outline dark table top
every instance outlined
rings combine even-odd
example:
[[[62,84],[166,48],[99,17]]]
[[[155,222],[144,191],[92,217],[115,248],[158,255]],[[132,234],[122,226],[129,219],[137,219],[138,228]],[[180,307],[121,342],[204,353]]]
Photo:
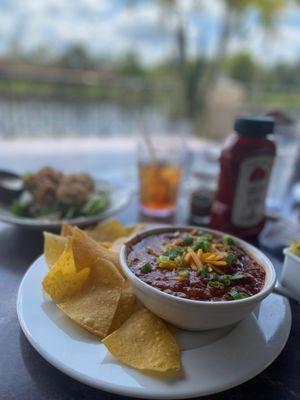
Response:
[[[19,326],[16,313],[16,299],[18,287],[25,271],[35,258],[42,253],[42,233],[22,229],[0,224],[0,347],[1,351],[0,360],[0,399],[33,400],[37,399],[50,400],[117,399],[121,397],[90,388],[70,378],[54,368],[37,353],[26,339]],[[287,344],[283,351],[276,361],[257,377],[235,388],[207,398],[216,400],[249,399],[284,399],[289,400],[300,399],[300,348],[299,344],[300,332],[300,305],[291,302],[293,321],[291,333]],[[133,202],[130,207],[119,213],[118,217],[121,222],[128,223],[138,220],[136,202]],[[273,258],[276,267],[280,266],[279,260]]]
[[[47,400],[121,399],[121,396],[114,395],[91,388],[72,379],[56,369],[41,357],[29,343],[22,332],[17,319],[16,307],[17,290],[24,274],[34,259],[42,253],[42,236],[40,232],[21,229],[0,223],[0,364],[0,400],[34,400],[38,399]],[[251,380],[235,388],[216,395],[207,397],[207,399],[223,400],[246,399],[244,400],[277,399],[291,400],[300,399],[300,348],[299,344],[300,332],[300,305],[291,301],[292,314],[293,318],[291,334],[286,346],[278,358],[263,372]],[[116,217],[123,223],[131,224],[139,220],[137,201],[133,200],[129,207],[119,213]],[[281,259],[270,255],[278,272],[281,267]],[[184,222],[183,215],[178,219]]]

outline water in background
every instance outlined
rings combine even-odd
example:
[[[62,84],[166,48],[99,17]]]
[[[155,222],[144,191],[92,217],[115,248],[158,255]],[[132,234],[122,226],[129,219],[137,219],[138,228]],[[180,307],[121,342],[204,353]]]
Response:
[[[139,128],[139,124],[142,119],[151,119],[153,126],[160,126],[165,123],[167,117],[161,109],[150,107],[140,107],[110,102],[92,101],[33,99],[0,99],[0,138],[24,138],[28,137],[32,138],[55,137],[78,137],[127,136],[136,132]]]

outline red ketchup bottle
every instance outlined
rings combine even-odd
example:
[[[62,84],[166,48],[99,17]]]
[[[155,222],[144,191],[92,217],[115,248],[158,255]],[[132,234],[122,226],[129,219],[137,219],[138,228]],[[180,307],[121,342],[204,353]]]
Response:
[[[236,118],[234,125],[235,132],[229,137],[221,154],[220,163],[221,168],[217,192],[212,208],[210,226],[215,229],[221,230],[235,235],[248,240],[253,240],[263,228],[265,220],[264,212],[265,202],[269,179],[276,150],[274,142],[267,137],[273,132],[274,122],[272,118],[264,116],[242,116]]]

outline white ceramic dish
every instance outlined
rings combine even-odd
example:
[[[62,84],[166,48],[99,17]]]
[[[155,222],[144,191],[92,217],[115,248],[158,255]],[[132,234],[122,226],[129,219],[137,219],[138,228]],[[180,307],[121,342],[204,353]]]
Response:
[[[289,248],[283,250],[285,257],[281,276],[280,280],[282,286],[290,290],[296,294],[300,297],[300,257],[297,256],[290,251]]]
[[[211,302],[185,299],[173,296],[163,292],[147,284],[137,277],[130,269],[127,263],[127,256],[131,246],[148,236],[165,232],[173,232],[177,230],[184,231],[189,231],[192,227],[162,227],[148,230],[132,238],[121,248],[120,255],[120,260],[124,273],[131,283],[134,291],[136,295],[143,304],[154,313],[163,319],[183,329],[196,330],[205,330],[218,328],[236,323],[252,312],[257,305],[267,296],[271,293],[274,287],[276,279],[276,274],[273,266],[270,260],[259,250],[253,246],[242,240],[232,236],[235,242],[255,259],[264,269],[266,273],[265,284],[260,292],[250,297],[244,299],[226,302],[222,301]],[[201,230],[221,235],[224,233],[208,229],[201,228]]]
[[[115,186],[103,181],[97,183],[103,188],[106,188],[110,194],[110,204],[107,209],[100,213],[92,216],[75,218],[56,221],[50,220],[46,218],[35,219],[18,216],[10,212],[8,208],[0,206],[0,221],[19,226],[39,230],[57,230],[61,228],[63,224],[69,224],[81,227],[87,226],[109,217],[113,215],[128,205],[131,198],[131,193],[128,189]]]
[[[41,282],[48,270],[43,255],[28,269],[21,283],[18,294],[17,305],[18,318],[23,331],[32,345],[47,361],[66,374],[79,381],[96,388],[131,397],[160,399],[180,399],[208,395],[228,389],[247,381],[262,371],[279,355],[287,340],[291,325],[291,315],[288,301],[283,297],[272,294],[261,303],[260,309],[246,318],[234,327],[204,332],[189,332],[173,328],[181,349],[182,373],[172,378],[162,379],[147,375],[120,364],[108,352],[98,339],[87,332],[71,321],[49,299],[44,296],[41,287]]]

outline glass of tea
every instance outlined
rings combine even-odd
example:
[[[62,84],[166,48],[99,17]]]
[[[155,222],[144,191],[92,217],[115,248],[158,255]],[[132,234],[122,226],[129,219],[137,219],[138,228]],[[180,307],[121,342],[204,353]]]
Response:
[[[182,135],[157,135],[141,134],[139,138],[138,149],[139,197],[140,195],[140,207],[143,214],[152,217],[167,217],[173,214],[176,209],[177,200],[183,173],[183,168],[185,156],[185,152],[184,139]]]

